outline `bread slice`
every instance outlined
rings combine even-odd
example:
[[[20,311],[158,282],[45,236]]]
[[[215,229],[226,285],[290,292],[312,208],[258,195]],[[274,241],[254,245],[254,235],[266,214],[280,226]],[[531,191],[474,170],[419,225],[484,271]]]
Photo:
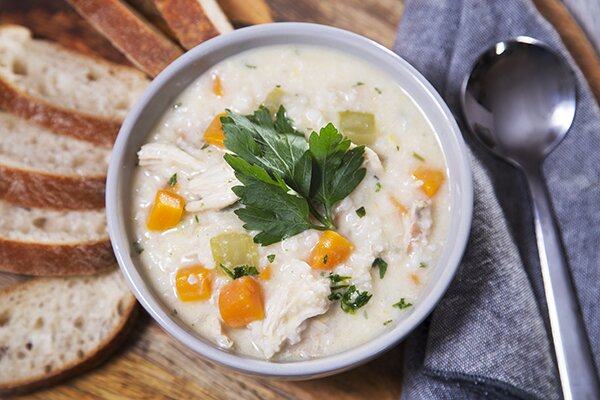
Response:
[[[93,274],[111,267],[115,261],[107,233],[104,209],[85,211],[60,211],[35,208],[26,208],[17,206],[0,200],[0,270],[30,275],[55,276]]]
[[[0,108],[43,126],[55,132],[110,147],[115,139],[122,121],[127,113],[149,82],[139,71],[75,52],[50,42],[32,39],[30,31],[23,27],[12,25],[2,25],[0,29]]]
[[[0,394],[15,394],[46,386],[91,367],[104,359],[119,345],[132,324],[136,306],[135,298],[128,289],[121,272],[116,268],[112,272],[86,277],[54,278],[38,278],[0,290]]]
[[[265,0],[217,0],[221,8],[232,23],[237,26],[243,26],[267,23],[273,22],[273,20],[269,6]]]
[[[156,76],[160,72],[177,57],[182,54],[182,50],[148,22],[135,10],[119,0],[68,0],[71,5],[97,30],[105,36],[116,47],[124,53],[131,62],[152,77]]]
[[[155,0],[155,4],[165,20],[184,48],[190,49],[205,41],[222,33],[230,32],[233,29],[227,18],[216,1],[217,0]]]
[[[96,209],[104,207],[104,200],[106,173],[110,151],[87,142],[54,133],[10,114],[0,111],[0,198],[23,206],[59,209]]]

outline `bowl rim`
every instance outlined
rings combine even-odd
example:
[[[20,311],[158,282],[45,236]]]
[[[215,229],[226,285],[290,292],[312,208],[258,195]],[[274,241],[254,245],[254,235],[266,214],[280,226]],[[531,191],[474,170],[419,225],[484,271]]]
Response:
[[[467,244],[471,224],[473,201],[473,189],[471,168],[466,147],[459,128],[451,112],[441,97],[429,82],[410,64],[392,51],[377,43],[360,35],[334,27],[309,23],[284,22],[252,26],[236,30],[209,40],[187,52],[172,63],[154,79],[128,114],[122,125],[111,155],[107,176],[106,195],[106,210],[109,235],[118,263],[131,289],[140,303],[166,332],[204,358],[232,368],[241,372],[269,377],[298,379],[320,377],[347,370],[370,360],[395,345],[412,331],[431,313],[446,291],[455,274]],[[292,37],[316,36],[326,42],[344,41],[358,52],[377,52],[411,76],[436,106],[447,127],[455,152],[451,156],[457,159],[457,171],[451,171],[455,188],[451,190],[453,205],[459,214],[457,226],[450,222],[446,247],[452,237],[454,245],[443,266],[436,266],[443,269],[430,291],[423,296],[410,314],[401,320],[395,327],[360,345],[340,353],[314,359],[285,362],[275,362],[253,358],[231,352],[227,352],[201,339],[177,323],[170,314],[161,309],[160,302],[146,286],[129,253],[130,244],[124,224],[125,216],[120,215],[119,205],[124,197],[120,186],[126,148],[140,114],[159,93],[163,87],[187,65],[205,57],[221,48],[245,41],[258,42],[253,48],[261,47],[260,40],[273,35]],[[435,132],[444,155],[449,162],[449,155],[441,144],[439,132]],[[426,116],[435,111],[423,111]],[[458,196],[459,203],[455,201],[454,196]]]

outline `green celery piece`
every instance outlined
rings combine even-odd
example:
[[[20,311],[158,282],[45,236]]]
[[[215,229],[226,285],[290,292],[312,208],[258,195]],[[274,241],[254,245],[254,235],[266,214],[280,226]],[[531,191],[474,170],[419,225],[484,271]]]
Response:
[[[371,113],[352,111],[339,112],[340,124],[340,130],[354,143],[358,145],[371,145],[377,138],[375,115]]]
[[[252,236],[246,233],[231,232],[217,235],[210,239],[211,252],[216,265],[222,265],[230,269],[242,265],[258,265],[259,258],[258,251],[258,247],[253,241]],[[218,268],[219,272],[222,269]]]

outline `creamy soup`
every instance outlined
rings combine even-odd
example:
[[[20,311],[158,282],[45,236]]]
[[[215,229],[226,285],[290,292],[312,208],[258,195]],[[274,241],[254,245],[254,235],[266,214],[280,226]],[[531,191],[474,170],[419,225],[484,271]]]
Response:
[[[250,50],[220,62],[187,87],[164,114],[139,152],[132,195],[135,245],[145,272],[161,299],[178,317],[204,338],[222,348],[250,356],[277,361],[309,359],[338,353],[366,342],[403,321],[418,303],[446,240],[451,208],[444,157],[430,123],[409,95],[391,77],[369,63],[334,50],[309,46],[273,46]],[[339,141],[341,134],[352,140],[323,157],[326,134]],[[265,174],[262,181],[245,168],[251,165]],[[291,165],[300,177],[278,171]],[[234,171],[230,162],[242,161]]]

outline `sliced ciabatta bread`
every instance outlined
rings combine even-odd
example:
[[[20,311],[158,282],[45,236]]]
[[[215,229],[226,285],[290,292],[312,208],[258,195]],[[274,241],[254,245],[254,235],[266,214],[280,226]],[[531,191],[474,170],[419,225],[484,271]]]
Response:
[[[171,29],[174,32],[182,46],[187,49],[190,49],[205,41],[222,33],[228,32],[233,29],[227,18],[216,1],[217,0],[155,0],[156,6]]]
[[[48,41],[32,39],[30,31],[23,27],[12,25],[0,26],[0,108],[41,125],[55,132],[72,136],[84,140],[110,147],[115,139],[122,121],[131,107],[148,84],[148,80],[139,71],[75,52]]]
[[[135,10],[119,0],[67,0],[95,29],[101,33],[117,48],[123,52],[131,62],[152,77],[161,72],[165,67],[182,53],[181,49],[147,21]]]
[[[83,211],[61,211],[20,207],[0,200],[0,270],[30,275],[55,276],[93,274],[111,267],[115,262],[107,233],[104,209]]]
[[[85,277],[53,278],[38,278],[0,290],[0,394],[11,394],[31,390],[48,385],[93,366],[104,359],[120,343],[132,322],[136,302],[118,268],[111,272]]]
[[[22,206],[78,210],[104,208],[104,200],[106,172],[110,151],[87,142],[54,133],[44,128],[7,113],[0,111],[0,198]]]

